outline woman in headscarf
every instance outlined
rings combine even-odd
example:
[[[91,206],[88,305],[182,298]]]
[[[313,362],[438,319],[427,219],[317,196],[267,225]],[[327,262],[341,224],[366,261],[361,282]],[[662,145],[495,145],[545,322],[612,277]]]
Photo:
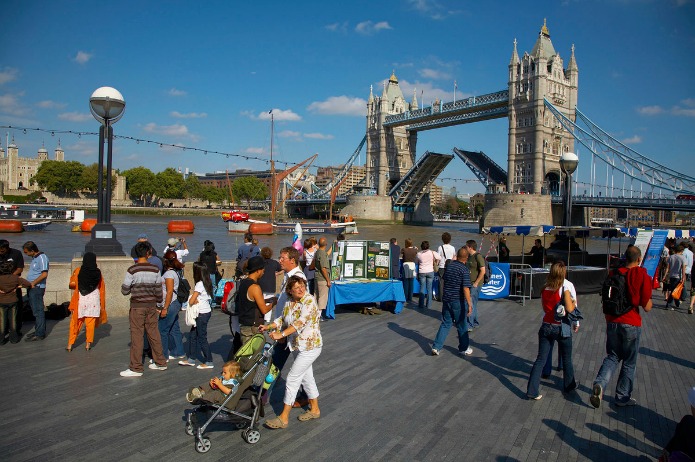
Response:
[[[86,252],[83,257],[83,262],[81,266],[75,269],[70,279],[69,288],[74,290],[69,307],[71,314],[68,345],[65,350],[72,351],[73,345],[83,325],[85,325],[86,337],[85,349],[89,351],[94,340],[94,331],[97,326],[107,322],[107,315],[105,309],[105,284],[100,271],[97,266],[96,255],[91,252]]]

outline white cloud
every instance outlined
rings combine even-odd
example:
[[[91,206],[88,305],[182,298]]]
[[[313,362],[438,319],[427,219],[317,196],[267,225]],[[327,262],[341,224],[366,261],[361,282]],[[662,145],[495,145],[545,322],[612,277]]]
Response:
[[[275,121],[300,121],[302,120],[301,116],[300,116],[291,110],[283,110],[276,108],[272,108],[272,114]],[[251,115],[251,118],[258,120],[271,120],[271,115],[268,111],[264,111],[255,116]]]
[[[368,21],[364,21],[357,24],[355,31],[361,34],[366,35],[372,35],[383,30],[388,30],[392,29],[388,22],[384,21],[377,22],[375,23],[369,20]]]
[[[50,100],[45,100],[37,103],[36,102],[36,106],[45,109],[61,109],[67,106],[66,105],[65,103],[60,103]]]
[[[306,138],[324,140],[329,140],[334,139],[334,136],[329,134],[315,133],[305,133],[303,136]]]
[[[332,96],[323,101],[313,102],[307,107],[307,110],[314,113],[329,115],[366,116],[366,107],[367,101],[364,99],[342,95],[340,96]]]
[[[71,157],[94,157],[94,162],[98,161],[96,158],[98,145],[92,142],[84,141],[78,141],[78,142],[65,146],[64,147],[64,151]]]
[[[333,32],[347,32],[348,27],[348,23],[346,22],[342,22],[344,23],[334,23],[324,26],[325,29],[330,31]]]
[[[260,147],[250,147],[246,149],[245,152],[249,154],[264,154],[265,152],[264,148]]]
[[[8,114],[14,116],[23,117],[31,114],[30,109],[22,104],[20,100],[24,93],[13,94],[11,93],[7,93],[0,96],[0,113]]]
[[[143,131],[150,133],[167,136],[181,138],[189,138],[193,140],[197,140],[197,136],[190,133],[186,125],[181,124],[167,125],[160,125],[153,123],[149,123],[143,126]]]
[[[207,117],[207,113],[198,113],[194,112],[188,113],[181,113],[177,111],[173,111],[169,114],[173,117],[186,119],[187,118],[203,118]]]
[[[19,70],[15,68],[5,67],[0,73],[0,85],[4,84],[8,82],[16,80],[19,74]]]
[[[187,92],[185,91],[174,88],[171,88],[168,92],[169,95],[171,96],[178,97],[187,95]]]
[[[449,80],[453,77],[449,73],[432,69],[426,68],[418,71],[421,77],[428,79],[443,80]]]
[[[642,137],[638,135],[634,135],[634,136],[624,139],[621,142],[628,145],[633,144],[638,144],[642,142]]]
[[[93,56],[94,55],[83,51],[78,51],[76,55],[72,60],[76,62],[83,65],[87,63]]]
[[[412,9],[417,11],[423,15],[435,20],[441,20],[458,13],[460,11],[452,10],[448,10],[437,1],[435,0],[407,0]]]
[[[695,117],[695,108],[683,108],[678,106],[674,106],[671,110],[671,114],[678,116]]]
[[[645,106],[637,108],[637,110],[639,114],[649,116],[656,115],[660,114],[664,112],[664,110],[661,106],[655,105],[651,106]]]
[[[301,133],[297,131],[287,130],[283,130],[285,131],[281,131],[277,134],[279,137],[288,138],[298,137],[301,136]]]
[[[413,93],[414,89],[416,92],[419,108],[430,106],[434,100],[438,99],[443,102],[450,102],[454,100],[453,81],[450,85],[450,88],[446,90],[439,88],[428,82],[421,82],[417,81],[413,83],[403,79],[399,79],[399,85],[407,102],[412,102]],[[461,86],[458,86],[456,93],[457,100],[471,96],[474,94],[462,90]]]
[[[92,119],[92,115],[88,113],[70,112],[65,112],[67,113],[62,113],[58,115],[58,119],[63,120],[74,122],[81,122],[86,121]]]
[[[695,98],[688,98],[681,101],[684,105],[692,107],[695,107]]]

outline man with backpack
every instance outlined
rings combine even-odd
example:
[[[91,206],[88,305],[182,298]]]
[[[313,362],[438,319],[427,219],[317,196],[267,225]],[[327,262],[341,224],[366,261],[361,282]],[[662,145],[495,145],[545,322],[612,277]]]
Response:
[[[604,391],[617,367],[622,362],[616,387],[615,402],[617,406],[631,406],[637,404],[632,395],[642,321],[639,310],[640,306],[646,313],[652,309],[652,281],[645,268],[639,266],[641,251],[637,246],[631,246],[625,251],[626,267],[618,269],[608,277],[602,288],[602,300],[607,326],[606,356],[593,384],[590,402],[594,408],[600,407]]]
[[[446,266],[451,260],[456,258],[456,250],[454,246],[450,244],[451,240],[451,236],[449,232],[444,232],[441,237],[443,243],[438,248],[437,252],[441,258],[440,266],[438,269],[439,283],[437,300],[442,302],[444,290],[444,277]]]
[[[468,240],[466,243],[469,255],[466,265],[469,269],[471,281],[472,280],[470,292],[472,304],[472,314],[467,317],[467,322],[468,332],[479,326],[477,306],[481,287],[484,283],[486,268],[484,257],[477,252],[477,244],[475,240]]]

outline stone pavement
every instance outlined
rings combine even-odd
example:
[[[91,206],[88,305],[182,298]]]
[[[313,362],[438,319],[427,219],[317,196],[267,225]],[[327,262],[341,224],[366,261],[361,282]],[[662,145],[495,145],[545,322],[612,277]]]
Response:
[[[128,319],[117,318],[98,329],[95,349],[86,353],[82,334],[72,354],[64,351],[69,320],[49,321],[49,337],[44,341],[0,346],[5,403],[0,409],[0,459],[8,461],[47,460],[273,460],[395,461],[406,460],[498,461],[655,460],[673,432],[677,421],[689,411],[685,392],[695,384],[695,315],[664,310],[660,295],[654,292],[658,306],[645,316],[634,395],[639,405],[620,409],[613,404],[614,378],[606,391],[606,400],[598,411],[588,404],[591,383],[604,356],[604,322],[597,295],[580,296],[579,304],[586,318],[574,340],[574,366],[581,384],[578,393],[562,396],[560,372],[542,382],[542,401],[525,399],[526,382],[536,353],[541,310],[537,299],[524,306],[511,301],[480,301],[481,326],[472,333],[473,356],[458,357],[454,329],[439,357],[430,357],[430,346],[439,324],[439,303],[426,313],[409,306],[399,315],[365,316],[350,310],[338,310],[337,319],[322,323],[325,348],[315,365],[322,415],[318,421],[298,422],[299,409],[292,412],[290,426],[284,430],[260,429],[261,439],[255,446],[243,442],[239,431],[217,424],[208,435],[213,443],[210,452],[201,456],[194,451],[193,438],[184,434],[183,414],[190,406],[183,399],[188,387],[206,382],[213,373],[173,364],[166,372],[148,370],[139,378],[121,378],[118,373],[128,367]],[[221,366],[231,343],[226,316],[216,312],[211,320],[209,336],[217,369]],[[284,382],[280,381],[265,415],[280,411]]]

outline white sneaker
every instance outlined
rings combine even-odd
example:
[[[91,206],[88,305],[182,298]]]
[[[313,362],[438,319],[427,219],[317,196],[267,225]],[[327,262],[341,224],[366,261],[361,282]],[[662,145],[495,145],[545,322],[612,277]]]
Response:
[[[120,376],[125,377],[139,377],[143,375],[143,373],[130,370],[131,369],[127,369],[121,372],[120,371]]]
[[[170,360],[178,360],[185,359],[186,357],[185,355],[179,356],[174,356],[170,355],[168,358],[167,363]]]
[[[197,366],[197,369],[212,369],[215,367],[212,365],[202,363]]]
[[[195,362],[192,362],[186,359],[179,361],[178,364],[184,366],[189,366],[194,367],[196,366]]]
[[[149,362],[150,364],[154,364],[154,360],[152,359],[150,359]],[[169,357],[166,361],[168,364],[169,360],[169,359],[174,359],[170,357],[170,358]]]
[[[149,364],[148,368],[154,370],[161,370],[159,371],[167,370],[167,366],[160,366],[154,363],[150,364]]]
[[[468,348],[468,349],[462,352],[461,353],[461,354],[466,355],[472,355],[473,351],[471,347]]]
[[[438,356],[439,354],[439,350],[438,350],[434,348],[432,348],[431,352],[432,356]]]

